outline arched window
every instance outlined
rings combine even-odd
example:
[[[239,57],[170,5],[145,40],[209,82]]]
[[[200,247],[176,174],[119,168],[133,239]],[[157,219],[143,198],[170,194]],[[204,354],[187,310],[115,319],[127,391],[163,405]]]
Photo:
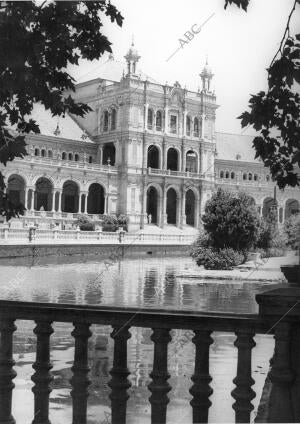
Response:
[[[64,152],[62,154],[62,160],[66,160],[67,158],[67,154],[68,153]]]
[[[116,128],[116,110],[113,108],[111,112],[111,130],[115,130]]]
[[[73,160],[73,155],[74,154],[70,153],[68,155],[68,160],[71,161]]]
[[[186,119],[186,135],[190,136],[191,130],[191,120],[190,116],[187,116]]]
[[[248,176],[248,180],[251,181],[252,179],[252,173],[249,173]]]
[[[41,151],[41,156],[44,157],[46,156],[46,151],[47,150],[43,149]]]
[[[49,158],[53,158],[53,152],[50,150],[48,150],[48,156]]]
[[[35,156],[39,156],[40,154],[40,152],[38,148],[35,148],[34,154]]]
[[[161,111],[157,111],[156,116],[156,131],[161,131],[162,129],[162,113]]]
[[[247,174],[245,173],[243,173],[243,180],[247,180]]]
[[[93,157],[91,156],[89,156],[89,160],[88,161],[89,163],[93,163]]]
[[[235,173],[233,172],[231,172],[231,179],[234,179],[235,177]]]
[[[258,175],[256,174],[254,174],[254,181],[258,181]]]
[[[224,176],[224,171],[222,171],[224,170],[220,171],[220,178],[222,178],[223,180]]]
[[[74,157],[74,158],[76,162],[79,161],[79,154],[76,153]]]
[[[194,137],[199,137],[199,122],[197,116],[194,120]]]
[[[230,178],[229,177],[229,171],[226,171],[225,176],[226,179]]]
[[[108,127],[109,117],[108,111],[105,111],[103,115],[103,131],[106,132],[108,131]]]
[[[152,109],[148,109],[147,127],[148,129],[152,129],[153,125],[153,115],[154,117],[153,111]]]

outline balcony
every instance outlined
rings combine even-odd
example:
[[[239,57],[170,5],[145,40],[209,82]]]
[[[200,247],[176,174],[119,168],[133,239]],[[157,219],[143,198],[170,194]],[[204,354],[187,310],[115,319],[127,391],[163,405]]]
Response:
[[[12,407],[13,379],[17,376],[14,370],[13,347],[13,334],[16,329],[15,320],[35,321],[36,351],[33,367],[34,419],[35,424],[49,423],[49,398],[52,380],[50,356],[50,336],[54,332],[52,323],[73,323],[74,328],[70,335],[74,338],[75,347],[71,383],[72,389],[70,393],[73,405],[73,424],[85,424],[87,419],[89,375],[88,340],[92,335],[91,324],[112,326],[111,336],[114,342],[113,364],[110,375],[111,424],[126,423],[126,408],[129,397],[127,391],[131,385],[128,378],[130,371],[127,366],[127,341],[131,336],[129,327],[140,327],[152,329],[152,340],[154,353],[152,370],[150,374],[151,381],[148,388],[151,393],[149,400],[151,405],[151,424],[166,424],[168,396],[170,390],[168,366],[168,344],[172,341],[171,329],[191,330],[195,333],[192,341],[195,347],[194,372],[191,378],[191,386],[189,391],[192,396],[190,403],[193,416],[193,423],[208,423],[209,407],[214,406],[209,399],[213,391],[210,386],[212,380],[209,369],[210,349],[215,331],[236,334],[234,345],[237,349],[236,376],[233,380],[235,387],[231,394],[234,400],[233,407],[237,423],[249,423],[251,419],[252,401],[256,394],[252,388],[254,382],[251,363],[256,334],[275,334],[275,352],[269,377],[271,383],[267,422],[299,422],[300,416],[299,404],[300,340],[299,325],[300,319],[299,288],[287,288],[273,290],[256,296],[260,309],[260,314],[203,313],[196,311],[159,310],[117,307],[7,301],[0,300],[0,329],[1,333],[0,354],[0,424],[14,423]]]
[[[146,169],[148,169],[148,174],[150,175],[165,176],[171,176],[177,178],[189,178],[201,180],[205,179],[206,180],[210,180],[210,181],[214,179],[214,174],[210,173],[202,174],[193,172],[185,171],[173,171],[173,170],[150,168],[150,167]]]

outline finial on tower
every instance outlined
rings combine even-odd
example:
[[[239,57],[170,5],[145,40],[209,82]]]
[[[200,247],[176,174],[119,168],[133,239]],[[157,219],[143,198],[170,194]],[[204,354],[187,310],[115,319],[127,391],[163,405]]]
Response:
[[[206,54],[206,63],[200,75],[202,82],[202,91],[205,91],[210,92],[210,86],[211,80],[213,76],[211,69],[208,64],[208,58]]]
[[[136,65],[140,58],[140,55],[139,55],[137,50],[134,47],[134,36],[132,36],[132,43],[130,48],[127,53],[124,57],[126,59],[127,65],[127,75],[125,76],[137,76],[137,72]]]

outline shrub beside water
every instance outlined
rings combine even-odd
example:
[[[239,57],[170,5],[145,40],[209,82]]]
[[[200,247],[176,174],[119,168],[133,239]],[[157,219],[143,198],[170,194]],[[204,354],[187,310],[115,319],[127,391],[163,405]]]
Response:
[[[243,253],[236,251],[231,248],[215,249],[211,247],[202,247],[198,246],[191,254],[191,255],[195,260],[198,266],[203,265],[205,269],[216,270],[231,270],[235,267],[243,263],[245,259]]]

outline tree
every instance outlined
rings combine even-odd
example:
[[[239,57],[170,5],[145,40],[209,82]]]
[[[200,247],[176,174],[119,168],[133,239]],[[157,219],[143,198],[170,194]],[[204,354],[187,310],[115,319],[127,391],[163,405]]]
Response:
[[[300,213],[293,215],[285,221],[284,228],[285,232],[287,236],[287,244],[293,249],[300,249]]]
[[[25,135],[29,133],[39,133],[39,125],[30,116],[34,104],[39,102],[52,112],[52,116],[60,116],[69,113],[82,116],[92,109],[84,103],[76,103],[71,95],[65,95],[75,90],[75,81],[67,71],[69,65],[77,65],[80,58],[90,60],[99,59],[104,52],[112,52],[110,43],[106,36],[101,33],[102,23],[101,18],[104,14],[121,27],[123,18],[119,11],[107,0],[97,1],[44,1],[40,4],[33,1],[13,1],[1,2],[0,9],[0,49],[1,53],[0,70],[0,163],[5,164],[17,157],[23,158],[26,154]],[[4,194],[5,184],[3,176],[0,171],[0,214],[9,218],[22,212],[24,206],[16,206],[10,201],[9,195]],[[13,133],[9,128],[14,127]]]
[[[300,97],[296,90],[296,86],[299,92],[300,76],[300,34],[290,35],[290,24],[291,18],[296,10],[299,12],[300,0],[294,0],[293,4],[280,45],[267,71],[268,77],[268,92],[261,91],[255,95],[251,95],[249,102],[250,111],[243,112],[240,116],[242,128],[250,125],[261,134],[253,139],[253,146],[256,152],[256,158],[260,158],[265,166],[269,168],[272,176],[280,189],[289,186],[295,187],[300,184],[299,168],[300,164]],[[225,7],[233,3],[247,11],[250,0],[225,0]]]
[[[244,193],[240,193],[237,195],[232,194],[221,189],[218,190],[207,203],[205,208],[205,212],[202,218],[204,229],[208,234],[211,246],[218,249],[227,248],[231,248],[238,251],[245,251],[251,247],[256,242],[258,235],[258,223],[259,225],[258,215],[252,198]]]

